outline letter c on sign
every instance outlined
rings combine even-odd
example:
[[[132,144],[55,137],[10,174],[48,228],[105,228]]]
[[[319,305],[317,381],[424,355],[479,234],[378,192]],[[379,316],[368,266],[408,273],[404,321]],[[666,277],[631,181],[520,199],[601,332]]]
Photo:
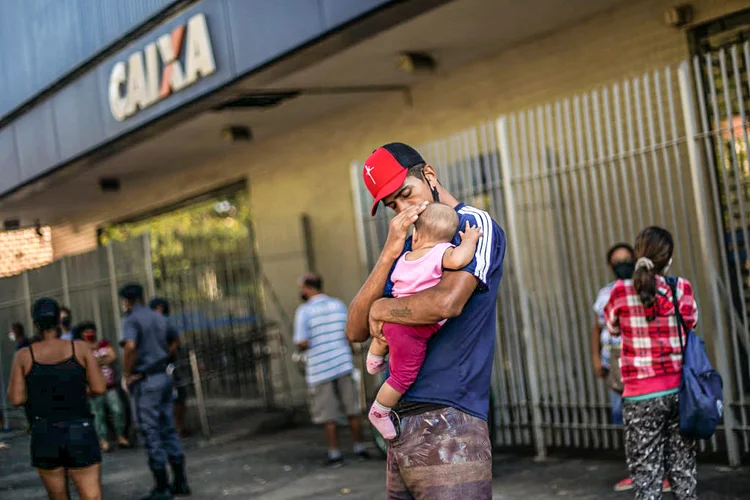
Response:
[[[125,62],[118,62],[113,67],[110,75],[109,90],[109,102],[112,115],[118,121],[123,121],[127,116],[126,110],[127,106],[127,95],[123,95],[122,89],[127,80],[126,70],[126,66]]]

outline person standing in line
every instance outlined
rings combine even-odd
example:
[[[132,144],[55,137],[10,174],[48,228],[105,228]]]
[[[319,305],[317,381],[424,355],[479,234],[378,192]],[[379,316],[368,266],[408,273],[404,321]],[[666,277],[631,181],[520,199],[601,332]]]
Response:
[[[103,452],[111,451],[108,440],[107,411],[111,414],[117,437],[118,445],[123,448],[130,448],[130,443],[125,434],[126,422],[121,400],[117,388],[117,383],[113,366],[117,358],[116,354],[111,344],[105,339],[98,340],[96,325],[92,322],[85,322],[77,325],[76,329],[80,332],[82,339],[92,351],[106,381],[107,390],[104,395],[92,397],[90,401],[95,418],[95,425],[100,441],[100,445]]]
[[[87,397],[87,386],[91,393],[101,396],[106,390],[105,380],[91,351],[83,342],[60,339],[60,307],[54,299],[43,298],[36,301],[32,308],[32,316],[36,330],[36,336],[33,343],[17,352],[12,366],[8,397],[13,406],[26,405],[32,421],[31,440],[30,446],[32,466],[36,468],[50,500],[68,500],[67,475],[71,477],[82,500],[98,500],[102,499],[100,466],[101,454]]]
[[[25,334],[25,329],[21,323],[16,322],[11,325],[9,333],[9,338],[14,344],[14,351],[19,351],[19,350],[29,346],[30,342],[28,338]]]
[[[60,320],[61,328],[61,340],[74,340],[74,337],[72,329],[72,317],[71,312],[69,308],[65,306],[61,306],[61,316]]]
[[[604,314],[604,310],[616,281],[612,281],[600,289],[593,308],[598,320],[593,324],[591,340],[595,374],[605,380],[609,388],[612,425],[623,426],[622,405],[622,396],[623,386],[620,369],[621,347],[621,337],[610,335],[606,328]],[[628,280],[632,278],[635,266],[634,249],[628,243],[618,243],[608,250],[607,257],[607,262],[617,280]],[[627,491],[633,489],[633,480],[628,477],[616,483],[614,487],[614,491]],[[672,491],[669,482],[666,478],[663,484],[663,492]]]
[[[30,342],[28,338],[25,334],[24,326],[18,322],[14,322],[9,329],[9,339],[13,344],[14,352],[17,352],[22,349],[29,346]],[[4,432],[9,432],[10,428],[4,418],[3,412],[0,412],[0,429]],[[4,449],[8,446],[4,443],[0,443],[0,449]],[[27,413],[27,427],[29,422]]]
[[[178,337],[173,339],[169,339],[170,349],[170,362],[173,367],[172,375],[174,388],[173,393],[174,402],[173,407],[175,426],[181,438],[187,438],[189,433],[185,426],[187,390],[186,386],[190,377],[183,373],[186,369],[186,361],[183,356],[180,338]],[[170,315],[170,308],[167,299],[157,297],[152,299],[148,305],[151,309],[168,318]]]
[[[695,328],[698,316],[698,309],[690,282],[682,278],[678,278],[674,293],[664,278],[671,267],[674,247],[671,234],[661,227],[648,227],[638,234],[635,244],[636,265],[632,280],[618,280],[612,290],[604,311],[608,331],[613,335],[622,337],[621,373],[624,386],[623,401],[627,463],[638,500],[659,500],[662,495],[662,483],[665,471],[678,500],[693,500],[697,498],[696,459],[696,442],[683,437],[679,431],[679,415],[678,392],[682,376],[681,329],[678,324],[678,311],[687,329]],[[676,312],[673,301],[675,291],[679,308]]]
[[[449,318],[437,334],[429,340],[425,359],[416,380],[393,410],[398,436],[389,443],[386,476],[387,498],[391,500],[413,499],[448,500],[459,499],[488,500],[492,499],[492,441],[487,423],[490,406],[490,392],[495,346],[497,296],[502,276],[506,243],[504,231],[485,211],[463,204],[450,194],[440,182],[435,169],[413,148],[403,143],[389,143],[375,150],[366,160],[362,174],[365,185],[374,199],[370,214],[374,214],[381,203],[395,212],[385,244],[371,273],[350,305],[346,328],[347,337],[353,342],[365,342],[370,336],[382,338],[383,324],[428,325]],[[441,202],[454,208],[459,218],[458,228],[463,228],[467,222],[480,230],[483,236],[469,265],[458,271],[444,272],[437,285],[407,297],[392,298],[394,263],[406,252],[412,249],[412,241],[406,234],[429,203]],[[461,239],[457,231],[452,242],[457,245]]]
[[[9,338],[13,345],[15,353],[22,349],[29,346],[30,342],[28,338],[25,334],[25,330],[22,324],[18,322],[14,322],[11,326],[9,332]],[[5,422],[3,412],[0,412],[0,429],[4,432],[9,432],[10,428],[7,422]],[[0,449],[4,449],[8,446],[4,443],[0,443]],[[28,412],[26,412],[27,422],[27,431],[29,428],[29,423]]]
[[[25,334],[25,330],[22,324],[18,322],[14,322],[11,326],[9,337],[12,342],[14,342],[14,351],[16,352],[30,345],[30,341]],[[24,411],[26,419],[26,434],[29,434],[31,429],[31,419],[29,415],[28,408],[24,408]],[[5,430],[5,425],[2,426]]]
[[[185,469],[185,459],[180,439],[174,425],[172,393],[173,386],[171,375],[167,372],[169,363],[170,339],[177,339],[178,333],[170,328],[166,318],[145,305],[143,287],[137,284],[127,284],[119,292],[126,313],[122,320],[123,374],[123,385],[130,394],[136,423],[144,441],[148,457],[148,464],[155,480],[155,488],[140,500],[169,500],[175,495],[190,495]],[[167,471],[167,460],[172,468],[173,482],[170,487]]]
[[[306,380],[308,387],[311,417],[314,424],[323,424],[328,448],[328,456],[325,466],[338,467],[343,464],[343,457],[338,445],[337,420],[346,415],[354,442],[354,452],[357,457],[365,459],[370,457],[362,440],[360,416],[361,411],[352,374],[354,368],[351,347],[345,335],[347,308],[343,302],[323,293],[323,281],[319,275],[311,273],[303,276],[299,282],[300,297],[304,303],[298,307],[295,315],[294,342],[299,349],[307,353],[306,370]]]

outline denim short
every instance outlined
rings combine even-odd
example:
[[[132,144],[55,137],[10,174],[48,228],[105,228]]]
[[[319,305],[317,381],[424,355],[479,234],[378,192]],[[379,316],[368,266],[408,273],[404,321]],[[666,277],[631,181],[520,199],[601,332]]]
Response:
[[[98,437],[92,419],[75,420],[64,422],[55,422],[38,418],[33,421],[31,428],[31,456],[32,466],[39,469],[50,470],[61,468],[78,469],[88,467],[101,462],[101,452]]]

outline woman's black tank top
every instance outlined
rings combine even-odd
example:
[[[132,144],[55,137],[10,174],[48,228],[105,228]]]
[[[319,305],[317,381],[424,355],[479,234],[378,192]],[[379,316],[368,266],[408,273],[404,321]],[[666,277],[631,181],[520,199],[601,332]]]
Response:
[[[63,422],[90,418],[91,414],[87,396],[86,370],[78,361],[75,355],[74,341],[71,341],[72,355],[67,359],[55,364],[40,364],[35,361],[33,351],[33,343],[29,348],[32,360],[32,367],[26,376],[27,392],[27,405],[30,417],[44,419],[56,422]]]

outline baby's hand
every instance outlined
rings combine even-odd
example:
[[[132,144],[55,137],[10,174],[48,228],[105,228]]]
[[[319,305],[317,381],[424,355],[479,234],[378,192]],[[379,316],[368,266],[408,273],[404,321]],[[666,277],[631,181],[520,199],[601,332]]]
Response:
[[[464,231],[459,231],[459,235],[462,241],[476,242],[483,234],[480,228],[476,226],[470,226],[469,221],[466,221],[465,227]]]

